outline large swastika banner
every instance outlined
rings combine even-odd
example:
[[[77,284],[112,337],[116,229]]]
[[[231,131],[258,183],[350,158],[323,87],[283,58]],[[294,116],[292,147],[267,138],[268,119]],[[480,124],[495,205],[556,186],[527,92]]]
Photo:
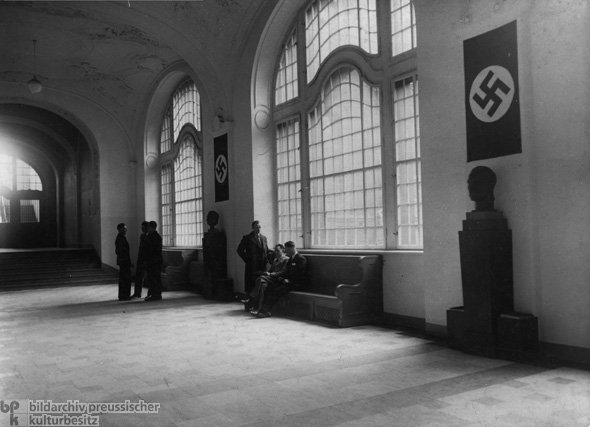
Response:
[[[467,162],[493,158],[522,152],[521,139],[518,74],[517,29],[517,23],[514,21],[494,30],[464,41],[465,98],[466,110],[467,152]]]

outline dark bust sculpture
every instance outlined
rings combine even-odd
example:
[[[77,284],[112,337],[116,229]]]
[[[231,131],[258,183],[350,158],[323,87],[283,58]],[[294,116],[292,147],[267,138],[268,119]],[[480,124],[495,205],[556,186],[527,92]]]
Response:
[[[210,228],[209,228],[208,232],[216,232],[220,231],[215,228],[219,221],[219,214],[215,211],[209,211],[206,218],[206,221]]]
[[[495,200],[493,192],[497,181],[496,176],[492,169],[485,166],[476,166],[470,173],[468,179],[468,188],[470,199],[475,202],[475,212],[494,211],[494,200]]]

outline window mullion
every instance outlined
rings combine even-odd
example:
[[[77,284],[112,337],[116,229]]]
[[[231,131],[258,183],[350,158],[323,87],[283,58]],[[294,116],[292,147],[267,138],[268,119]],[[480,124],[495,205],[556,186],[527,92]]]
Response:
[[[172,248],[176,246],[176,193],[176,183],[175,170],[174,159],[171,163],[171,167],[170,202],[170,215],[171,244]]]
[[[302,234],[303,245],[307,248],[311,247],[312,236],[311,235],[311,202],[310,198],[311,190],[309,155],[309,121],[307,113],[307,106],[309,94],[308,90],[307,79],[306,40],[305,15],[305,9],[301,9],[298,17],[297,34],[297,60],[299,84],[298,83],[299,97],[298,107],[300,120],[300,180],[301,202]]]

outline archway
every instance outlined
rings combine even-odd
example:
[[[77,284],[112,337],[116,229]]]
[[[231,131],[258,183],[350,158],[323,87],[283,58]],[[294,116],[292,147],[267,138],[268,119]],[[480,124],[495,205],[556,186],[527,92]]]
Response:
[[[95,160],[87,142],[79,130],[68,121],[50,111],[26,105],[6,104],[0,106],[0,207],[3,211],[0,223],[0,248],[78,247],[84,246],[83,235],[84,219],[83,206],[97,203],[98,195],[97,182],[94,171]]]

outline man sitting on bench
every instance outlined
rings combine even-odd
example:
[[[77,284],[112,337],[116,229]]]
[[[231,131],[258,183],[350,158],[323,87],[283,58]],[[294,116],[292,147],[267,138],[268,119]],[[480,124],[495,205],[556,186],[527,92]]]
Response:
[[[285,243],[285,253],[289,259],[285,265],[284,269],[273,272],[268,272],[261,276],[256,281],[256,286],[250,295],[251,299],[245,302],[254,306],[257,302],[258,309],[251,310],[252,314],[260,318],[271,316],[271,309],[281,297],[291,291],[300,289],[305,285],[306,279],[306,261],[305,257],[297,252],[294,242],[290,241]],[[253,303],[252,299],[256,300]]]

